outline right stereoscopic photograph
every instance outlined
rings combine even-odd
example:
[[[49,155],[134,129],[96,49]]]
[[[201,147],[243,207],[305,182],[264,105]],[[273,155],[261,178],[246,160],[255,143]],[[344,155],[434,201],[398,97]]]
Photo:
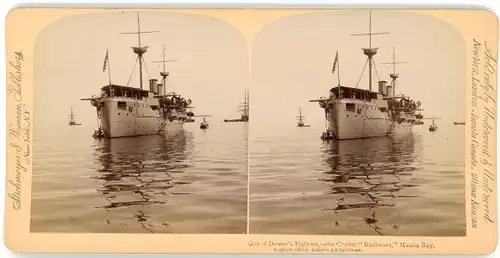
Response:
[[[450,25],[434,17],[396,10],[346,10],[318,12],[289,16],[272,21],[262,28],[255,38],[251,51],[252,85],[250,89],[249,160],[249,234],[360,235],[417,236],[466,236],[465,191],[465,137],[466,83],[465,42],[459,33]]]

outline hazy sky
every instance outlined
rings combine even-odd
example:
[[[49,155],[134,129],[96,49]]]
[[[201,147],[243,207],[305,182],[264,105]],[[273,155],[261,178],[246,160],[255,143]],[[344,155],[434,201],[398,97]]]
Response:
[[[157,30],[161,32],[143,35],[141,44],[151,46],[145,56],[147,68],[150,75],[159,79],[160,65],[151,61],[161,59],[162,44],[167,48],[167,58],[180,60],[174,63],[167,63],[167,70],[171,72],[169,91],[174,91],[192,99],[196,114],[212,114],[217,121],[227,117],[238,117],[238,105],[242,102],[245,88],[250,87],[251,107],[251,121],[258,125],[262,122],[270,124],[285,123],[295,126],[298,107],[302,108],[308,124],[324,125],[324,114],[317,104],[307,101],[328,95],[328,90],[337,83],[337,75],[332,75],[331,70],[335,52],[339,49],[340,75],[342,85],[355,86],[366,60],[360,49],[368,45],[368,36],[350,36],[351,33],[362,33],[368,31],[368,12],[359,10],[330,13],[315,13],[291,16],[279,19],[266,25],[256,36],[251,49],[251,76],[249,64],[249,48],[242,34],[228,23],[209,17],[186,14],[158,12],[141,12],[141,30]],[[137,36],[119,33],[137,31],[136,12],[116,12],[81,15],[65,18],[55,21],[42,31],[38,37],[35,48],[35,127],[66,126],[70,107],[73,106],[79,122],[95,124],[95,110],[88,101],[80,101],[81,98],[99,94],[100,88],[108,83],[108,74],[102,70],[105,53],[108,48],[113,84],[126,84],[132,71],[136,58],[130,47],[137,44]],[[373,36],[373,46],[380,48],[375,60],[380,78],[389,81],[388,75],[393,68],[379,63],[392,61],[392,46],[396,46],[397,60],[409,62],[397,67],[400,74],[398,93],[402,93],[422,102],[425,116],[441,116],[448,121],[463,120],[465,109],[465,63],[463,38],[450,26],[432,17],[401,12],[387,12],[374,10],[372,14],[372,31],[377,32],[390,32],[390,35]],[[136,66],[131,82],[132,86],[138,87],[138,70]],[[367,90],[367,70],[358,86]],[[150,76],[144,71],[145,88]]]
[[[289,123],[294,127],[300,106],[308,124],[324,125],[324,112],[317,103],[309,103],[309,99],[317,99],[322,96],[327,96],[330,88],[337,85],[337,74],[331,73],[335,52],[339,50],[340,80],[342,85],[355,87],[366,61],[366,57],[361,49],[368,46],[368,36],[353,36],[349,34],[368,32],[369,12],[360,10],[331,13],[315,13],[298,15],[282,18],[264,27],[255,38],[252,54],[251,120],[258,125],[258,121],[267,123]],[[380,63],[392,62],[392,48],[396,46],[396,60],[409,62],[396,67],[400,75],[397,94],[402,93],[422,102],[424,115],[444,117],[442,123],[465,119],[465,64],[464,41],[452,27],[441,21],[431,17],[401,12],[388,12],[373,10],[372,15],[372,32],[388,32],[392,34],[372,36],[372,47],[380,47],[378,54],[374,57],[380,78],[390,82],[389,73],[393,71],[391,66]],[[359,88],[368,89],[368,67],[363,75]],[[375,71],[373,90],[377,90]]]
[[[52,23],[40,33],[36,42],[35,61],[35,107],[37,127],[67,126],[70,106],[73,106],[79,122],[95,124],[95,108],[90,105],[89,101],[80,101],[81,98],[100,94],[100,88],[108,83],[108,73],[102,71],[106,49],[109,49],[112,83],[126,85],[136,60],[136,56],[130,48],[137,45],[137,35],[121,35],[120,32],[133,32],[137,30],[137,12],[117,12],[102,14],[89,14],[63,18]],[[214,114],[214,119],[221,120],[227,117],[239,117],[238,106],[244,99],[244,94],[249,82],[249,53],[247,44],[242,34],[228,23],[208,17],[202,16],[160,12],[141,12],[141,31],[160,31],[159,33],[143,34],[141,41],[142,45],[148,45],[149,49],[145,56],[146,66],[151,76],[160,79],[161,64],[151,62],[161,60],[163,43],[167,51],[167,59],[178,59],[178,62],[167,63],[167,69],[171,74],[169,81],[171,86],[167,91],[174,91],[192,99],[196,114]],[[131,82],[132,86],[139,87],[138,67],[136,67]],[[150,88],[147,84],[148,74],[144,69],[144,86]]]

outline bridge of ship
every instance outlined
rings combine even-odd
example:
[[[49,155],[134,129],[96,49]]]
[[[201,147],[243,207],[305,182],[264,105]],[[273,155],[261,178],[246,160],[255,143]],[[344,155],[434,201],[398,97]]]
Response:
[[[111,84],[113,85],[108,85],[101,88],[102,92],[108,96],[113,97],[122,97],[140,99],[145,98],[149,96],[150,91],[144,90],[137,88],[119,85],[117,85]]]
[[[333,95],[335,99],[340,99],[344,98],[353,99],[357,99],[361,100],[370,101],[373,99],[377,99],[377,95],[381,93],[373,92],[367,90],[355,88],[343,86],[336,86],[338,87],[331,88],[330,91],[332,95]]]

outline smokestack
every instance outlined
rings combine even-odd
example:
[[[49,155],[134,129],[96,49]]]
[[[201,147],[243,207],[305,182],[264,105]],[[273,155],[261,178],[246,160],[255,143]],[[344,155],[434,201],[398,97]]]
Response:
[[[378,82],[379,86],[379,93],[383,95],[385,95],[385,90],[387,82],[388,81],[380,81]]]
[[[150,91],[156,94],[160,93],[158,92],[157,83],[157,81],[159,80],[155,79],[151,79],[149,80],[150,84]]]
[[[157,84],[158,95],[165,95],[164,90],[164,85],[162,84]]]
[[[389,84],[386,88],[386,93],[388,97],[394,97],[393,95],[392,86],[390,85]]]

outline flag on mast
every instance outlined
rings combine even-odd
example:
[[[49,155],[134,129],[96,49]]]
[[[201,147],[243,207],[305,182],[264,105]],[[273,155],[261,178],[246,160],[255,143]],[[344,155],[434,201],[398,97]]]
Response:
[[[338,61],[338,50],[337,50],[333,64],[332,73],[333,74],[335,72]]]
[[[103,72],[105,72],[107,66],[108,60],[108,50],[107,48],[106,53],[103,66]]]

